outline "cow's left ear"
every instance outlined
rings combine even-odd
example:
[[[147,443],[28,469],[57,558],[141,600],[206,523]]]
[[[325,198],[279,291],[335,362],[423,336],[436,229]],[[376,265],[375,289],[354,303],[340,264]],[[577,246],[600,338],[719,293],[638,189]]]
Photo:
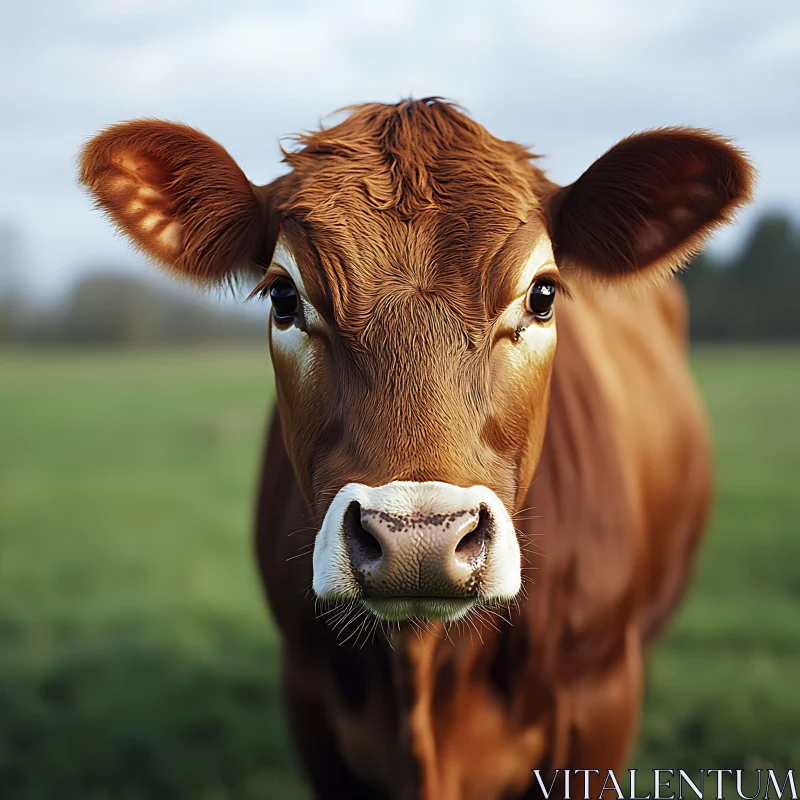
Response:
[[[572,185],[557,189],[546,201],[545,212],[557,262],[567,275],[571,269],[608,282],[644,270],[653,277],[664,277],[681,268],[692,255],[701,250],[710,234],[719,226],[732,220],[735,211],[751,199],[755,173],[744,154],[723,138],[708,131],[683,128],[669,128],[634,135],[622,141],[601,157]]]

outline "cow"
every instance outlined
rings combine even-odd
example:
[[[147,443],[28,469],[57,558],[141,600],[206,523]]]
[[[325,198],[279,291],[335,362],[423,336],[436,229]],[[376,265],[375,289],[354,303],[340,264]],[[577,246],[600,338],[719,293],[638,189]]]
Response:
[[[317,797],[446,799],[536,798],[557,768],[619,770],[630,753],[640,718],[645,657],[684,593],[713,492],[709,437],[703,407],[687,366],[687,304],[675,274],[750,197],[755,174],[745,155],[715,132],[679,127],[645,131],[618,142],[568,187],[550,181],[526,147],[496,138],[459,107],[439,98],[354,106],[339,123],[300,136],[283,154],[290,170],[265,186],[254,186],[222,147],[195,129],[161,120],[138,120],[113,125],[88,142],[80,155],[80,180],[117,227],[144,253],[171,272],[203,286],[227,284],[252,274],[270,309],[270,346],[278,406],[272,415],[259,491],[256,548],[261,577],[282,637],[282,682],[290,730]],[[600,777],[588,772],[595,797]]]

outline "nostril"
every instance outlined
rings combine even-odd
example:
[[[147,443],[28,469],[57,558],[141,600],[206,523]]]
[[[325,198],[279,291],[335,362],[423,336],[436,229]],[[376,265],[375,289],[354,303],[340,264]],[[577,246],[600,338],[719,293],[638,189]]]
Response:
[[[356,501],[352,501],[348,507],[343,518],[343,529],[349,548],[351,560],[354,565],[363,565],[380,560],[383,554],[382,548],[378,540],[374,535],[364,528],[361,521],[362,510],[360,504]]]
[[[479,513],[478,523],[475,528],[464,535],[457,545],[455,552],[459,559],[472,563],[480,561],[485,554],[486,544],[491,535],[492,525],[492,518],[488,511],[482,508]]]

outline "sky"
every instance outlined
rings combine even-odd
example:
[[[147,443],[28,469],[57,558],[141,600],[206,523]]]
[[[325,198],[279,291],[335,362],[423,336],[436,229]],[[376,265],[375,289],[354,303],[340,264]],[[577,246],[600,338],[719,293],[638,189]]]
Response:
[[[110,227],[77,186],[75,160],[80,145],[107,124],[136,117],[158,117],[188,123],[222,142],[254,183],[266,183],[282,172],[277,140],[294,132],[315,127],[336,109],[355,103],[437,95],[458,101],[495,135],[518,141],[547,156],[540,163],[557,182],[568,184],[616,141],[635,131],[666,125],[704,126],[725,134],[750,153],[760,173],[755,207],[741,216],[739,226],[720,235],[714,246],[719,254],[737,247],[758,213],[780,208],[800,220],[800,1],[793,0],[668,0],[532,0],[517,2],[471,0],[292,2],[193,0],[0,0],[0,224],[14,226],[22,236],[26,285],[42,292],[63,292],[82,271],[99,266],[152,271]]]

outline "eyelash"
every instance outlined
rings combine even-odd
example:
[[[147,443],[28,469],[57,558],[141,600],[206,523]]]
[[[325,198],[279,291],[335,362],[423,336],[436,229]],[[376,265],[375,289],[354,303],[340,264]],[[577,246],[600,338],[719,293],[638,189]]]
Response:
[[[246,299],[246,301],[256,298],[263,300],[268,298],[269,293],[276,281],[280,279],[280,276],[272,275],[264,277],[253,289]]]

